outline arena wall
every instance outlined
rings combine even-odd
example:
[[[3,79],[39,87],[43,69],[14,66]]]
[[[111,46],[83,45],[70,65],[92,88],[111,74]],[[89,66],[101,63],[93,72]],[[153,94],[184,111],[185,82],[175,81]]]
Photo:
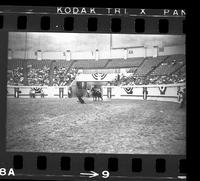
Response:
[[[185,88],[185,84],[166,84],[164,85],[149,85],[127,86],[102,86],[102,90],[103,98],[106,99],[130,99],[149,100],[166,101],[175,102],[179,102],[180,96],[179,91],[183,90]],[[68,86],[7,86],[7,97],[10,98],[17,98],[15,97],[24,98],[29,98],[30,96],[30,92],[31,88],[33,88],[37,89],[42,88],[43,92],[44,92],[45,98],[68,98]],[[40,93],[36,94],[36,98],[40,98],[41,97]],[[18,91],[20,92],[18,96],[17,97],[16,92]],[[146,95],[145,90],[149,91]],[[73,95],[75,95],[74,93],[73,91]],[[75,89],[72,90],[75,91]]]
[[[96,73],[98,74],[93,73],[95,74],[80,74],[76,76],[76,81],[86,82],[91,81],[105,81],[103,82],[107,81],[106,82],[115,80],[115,79],[117,75],[116,73],[111,73],[107,74],[109,73],[100,74]]]
[[[19,98],[29,98],[30,96],[30,92],[31,88],[35,88],[36,90],[41,88],[42,89],[44,93],[44,97],[47,98],[59,98],[61,96],[64,98],[67,98],[68,96],[68,86],[7,86],[7,97],[10,98],[15,98],[17,97],[16,93],[17,89],[20,93],[19,94]],[[41,97],[40,93],[36,93],[36,98],[40,98]],[[63,92],[63,97],[61,94],[61,92]]]
[[[42,54],[42,58],[45,59],[50,60],[54,59],[57,60],[55,59],[64,60],[66,59],[65,54],[65,52],[43,52]]]
[[[177,46],[168,46],[164,47],[164,51],[163,52],[159,52],[158,55],[161,56],[167,55],[180,54],[185,54],[185,45],[181,45]]]
[[[98,58],[101,59],[108,59],[112,58],[114,59],[121,58],[123,59],[125,57],[124,52],[125,50],[127,53],[127,58],[140,57],[152,57],[177,54],[185,54],[185,45],[179,45],[175,46],[169,46],[163,47],[163,51],[159,51],[159,47],[145,47],[127,48],[127,52],[124,48],[114,49],[112,49],[108,51],[99,50],[98,53]],[[36,52],[38,51],[31,51],[13,50],[9,49],[10,53],[8,54],[9,59],[37,59]],[[90,50],[92,51],[74,52],[72,51],[70,54],[71,59],[78,60],[87,59],[92,60],[90,59],[95,59],[95,50]],[[66,59],[65,52],[59,51],[60,52],[52,51],[41,51],[41,55],[42,59],[47,59],[51,60],[60,59],[62,60]]]
[[[150,85],[130,86],[102,86],[103,94],[104,99],[126,99],[153,100],[162,101],[179,102],[180,100],[180,96],[179,91],[183,90],[185,88],[185,84],[168,84],[163,85]],[[145,89],[148,92],[146,96],[145,95]]]

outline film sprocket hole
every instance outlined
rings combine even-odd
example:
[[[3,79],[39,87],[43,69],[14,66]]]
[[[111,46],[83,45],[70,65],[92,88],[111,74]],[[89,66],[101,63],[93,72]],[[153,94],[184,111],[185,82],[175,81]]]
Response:
[[[84,179],[102,179],[129,180],[141,178],[146,179],[186,179],[187,170],[186,153],[186,106],[187,102],[186,93],[186,27],[187,23],[185,19],[186,14],[184,9],[140,9],[118,8],[80,7],[14,7],[0,6],[0,78],[0,82],[2,93],[0,100],[1,109],[0,114],[2,125],[0,129],[1,136],[0,161],[0,177],[23,179],[58,179],[62,178],[71,180]]]

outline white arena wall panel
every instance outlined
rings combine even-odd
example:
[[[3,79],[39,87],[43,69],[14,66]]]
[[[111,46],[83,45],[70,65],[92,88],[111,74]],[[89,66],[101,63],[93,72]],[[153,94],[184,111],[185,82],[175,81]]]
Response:
[[[127,58],[140,57],[146,57],[146,50],[143,46],[142,48],[128,48],[128,53]]]
[[[18,88],[20,89],[18,90],[22,92],[20,93],[19,94],[19,98],[28,98],[30,97],[29,93],[30,93],[31,88],[42,88],[43,91],[45,95],[45,98],[59,98],[59,89],[62,88],[63,90],[64,95],[63,96],[64,98],[68,97],[68,86],[7,86],[7,97],[10,98],[14,98],[15,96],[15,89]],[[36,98],[40,98],[41,97],[40,94],[36,94]]]
[[[184,54],[185,56],[185,45],[181,45],[177,46],[166,46],[164,47],[164,51],[162,52],[158,52],[159,54],[157,55],[162,56],[167,55],[180,54]]]
[[[117,75],[116,73],[112,73],[106,74],[105,72],[104,76],[106,77],[101,78],[101,74],[97,74],[97,77],[92,77],[95,75],[93,74],[80,74],[76,76],[76,81],[84,82],[93,81],[102,81],[106,82],[115,80],[115,79]]]
[[[65,52],[42,52],[42,59],[46,59],[50,60],[54,59],[57,60],[55,59],[64,60],[66,59],[65,54]]]
[[[183,90],[185,88],[185,84],[181,84],[177,84],[159,85],[148,85],[128,86],[102,86],[102,92],[104,99],[134,99],[143,100],[144,96],[143,92],[145,86],[146,87],[148,92],[147,99],[147,100],[166,101],[175,102],[179,102],[178,99],[179,96],[178,93],[179,90]],[[7,86],[7,92],[8,90],[7,97],[10,98],[14,98],[15,96],[15,89],[19,89],[20,93],[19,94],[19,98],[30,98],[29,93],[32,87],[33,88],[40,88],[44,91],[45,97],[46,98],[59,98],[61,88],[62,90],[63,88],[63,98],[68,98],[68,86]],[[111,91],[111,98],[109,98],[108,93],[108,89],[112,90]],[[41,98],[40,94],[36,94],[36,98]],[[132,90],[128,92],[127,90]]]
[[[102,86],[103,94],[103,95],[105,99],[109,98],[108,93],[108,89],[111,89],[111,99],[136,99],[143,100],[143,93],[144,87],[146,87],[148,92],[147,99],[147,100],[166,101],[175,102],[179,102],[178,97],[179,97],[178,92],[179,90],[183,90],[185,88],[185,84],[170,84],[166,85],[150,85],[130,86]],[[126,89],[132,90],[132,92],[126,92]]]
[[[71,57],[71,59],[79,60],[80,59],[84,59],[82,60],[86,59],[90,59],[89,60],[95,59],[95,51],[86,51],[84,52],[72,52]]]
[[[163,51],[159,51],[159,47],[142,47],[128,48],[127,46],[127,58],[140,57],[144,57],[161,56],[177,54],[185,54],[185,45],[178,45],[174,46],[167,46],[163,47]],[[121,48],[111,49],[111,51],[99,50],[98,53],[98,58],[101,59],[108,59],[112,58],[115,59],[120,58],[124,59],[124,48]],[[11,49],[9,50],[13,53],[7,57],[14,59],[37,59],[36,52],[37,51],[30,51],[14,50]],[[91,51],[76,52],[72,51],[70,53],[70,59],[79,60],[83,60],[88,59],[90,60],[95,59],[95,50]],[[65,51],[47,51],[42,51],[41,49],[41,58],[44,59],[54,60],[55,59],[62,59],[60,60],[66,59]]]

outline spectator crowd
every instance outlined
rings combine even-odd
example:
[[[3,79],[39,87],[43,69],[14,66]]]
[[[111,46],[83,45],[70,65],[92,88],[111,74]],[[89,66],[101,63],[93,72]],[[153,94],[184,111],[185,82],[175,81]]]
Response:
[[[23,69],[22,67],[18,67],[12,70],[8,70],[7,73],[7,84],[10,85],[23,85],[24,78],[23,75]]]
[[[28,86],[49,86],[50,84],[50,67],[45,66],[41,68],[32,68],[32,66],[30,64],[27,68],[27,78]],[[56,67],[55,66],[52,77],[53,86],[63,86],[70,85],[71,82],[75,79],[77,72],[77,70],[76,69],[72,69],[67,72],[67,68],[63,67],[58,68]],[[17,67],[15,68],[7,71],[7,85],[17,86],[21,86],[24,85],[24,79],[25,79],[23,71],[23,67]]]
[[[73,68],[68,71],[67,70],[65,67],[61,67],[59,68],[55,67],[54,69],[53,80],[53,86],[66,86],[71,84],[71,83],[75,78],[77,73],[77,69],[75,69]]]
[[[69,86],[75,78],[78,72],[78,70],[74,68],[69,69],[69,67],[59,67],[55,66],[52,73],[49,66],[33,67],[29,64],[27,67],[27,82],[28,86],[47,86],[51,85],[56,86]],[[116,76],[116,79],[108,83],[110,85],[137,85],[160,84],[169,84],[182,83],[186,81],[186,78],[185,65],[177,71],[175,71],[171,73],[169,72],[173,69],[172,68],[166,68],[166,73],[161,75],[154,73],[156,72],[146,75],[142,75],[142,76],[134,74],[135,73],[130,73],[119,75]],[[7,71],[7,85],[17,86],[24,85],[25,79],[22,66],[18,66],[16,67],[11,69]],[[172,60],[167,66],[169,65],[171,67],[171,64],[175,64]],[[52,75],[49,74],[51,73]]]
[[[140,76],[136,76],[133,74],[129,74],[120,76],[120,78],[116,78],[112,83],[109,84],[114,85],[131,85],[129,86],[136,85],[141,85],[158,84],[171,84],[182,83],[186,82],[186,75],[185,70],[184,68],[176,72],[169,75],[156,75]]]
[[[50,68],[45,66],[44,65],[43,69],[36,68],[32,68],[31,65],[28,70],[28,85],[31,86],[37,85],[38,86],[48,86],[49,84],[49,76]]]

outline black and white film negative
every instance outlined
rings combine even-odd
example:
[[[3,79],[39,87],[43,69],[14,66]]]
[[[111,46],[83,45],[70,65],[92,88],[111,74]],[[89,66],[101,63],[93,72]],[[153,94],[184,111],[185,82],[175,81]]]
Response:
[[[1,122],[0,133],[0,178],[30,179],[97,180],[107,179],[114,180],[171,180],[186,179],[186,54],[186,9],[140,9],[120,8],[78,7],[0,6],[0,105],[1,110],[0,115]]]

